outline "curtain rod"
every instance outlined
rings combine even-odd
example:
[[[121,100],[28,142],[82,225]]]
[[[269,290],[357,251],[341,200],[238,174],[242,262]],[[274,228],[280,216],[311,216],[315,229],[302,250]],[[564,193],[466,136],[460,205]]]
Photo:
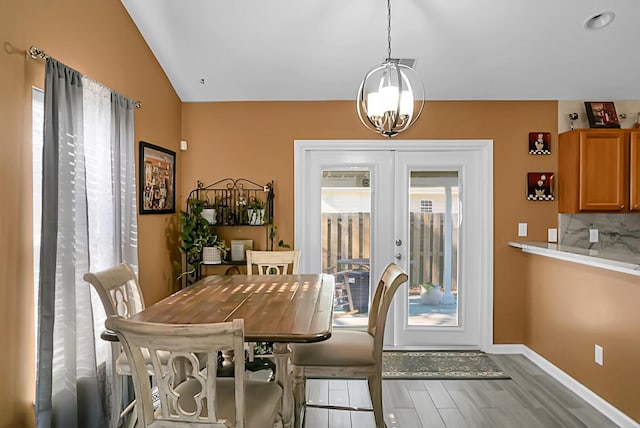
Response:
[[[30,57],[34,59],[41,59],[46,60],[50,58],[50,56],[48,55],[42,50],[34,46],[31,46],[26,52],[27,57]],[[142,108],[142,102],[140,101],[134,101],[134,104],[136,108]]]

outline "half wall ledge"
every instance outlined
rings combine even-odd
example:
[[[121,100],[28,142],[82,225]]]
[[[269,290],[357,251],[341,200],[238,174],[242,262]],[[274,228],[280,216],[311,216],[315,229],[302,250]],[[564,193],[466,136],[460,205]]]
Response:
[[[562,260],[633,275],[640,276],[640,256],[632,254],[612,251],[607,251],[587,249],[565,246],[552,243],[540,242],[523,242],[509,241],[508,245],[512,247],[521,249],[523,252]]]

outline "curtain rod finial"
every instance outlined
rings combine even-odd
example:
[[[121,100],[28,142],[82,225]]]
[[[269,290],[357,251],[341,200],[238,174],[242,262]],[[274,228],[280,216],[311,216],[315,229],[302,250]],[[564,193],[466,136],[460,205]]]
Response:
[[[47,60],[48,56],[44,51],[32,45],[26,52],[28,58],[30,56],[31,58],[36,59],[43,59]]]

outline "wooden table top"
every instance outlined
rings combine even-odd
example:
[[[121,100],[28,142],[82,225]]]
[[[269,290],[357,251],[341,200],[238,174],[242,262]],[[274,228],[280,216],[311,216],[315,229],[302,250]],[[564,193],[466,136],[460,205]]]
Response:
[[[297,274],[295,275],[219,275],[207,276],[191,286],[179,291],[135,315],[130,319],[147,322],[185,324],[226,322],[240,318],[244,319],[246,341],[266,341],[291,343],[300,342],[313,342],[327,339],[331,334],[333,316],[334,280],[333,275],[321,274]]]

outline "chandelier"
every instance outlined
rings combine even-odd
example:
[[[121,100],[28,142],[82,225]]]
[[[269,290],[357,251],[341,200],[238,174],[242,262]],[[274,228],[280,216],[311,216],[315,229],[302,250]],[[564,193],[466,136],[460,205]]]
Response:
[[[413,60],[403,60],[391,58],[391,11],[390,0],[387,0],[387,59],[381,64],[370,70],[366,75],[360,86],[358,93],[357,108],[360,121],[368,128],[390,138],[407,129],[420,118],[424,105],[424,87],[417,74],[410,65],[413,65]],[[421,96],[416,100],[416,93]]]

